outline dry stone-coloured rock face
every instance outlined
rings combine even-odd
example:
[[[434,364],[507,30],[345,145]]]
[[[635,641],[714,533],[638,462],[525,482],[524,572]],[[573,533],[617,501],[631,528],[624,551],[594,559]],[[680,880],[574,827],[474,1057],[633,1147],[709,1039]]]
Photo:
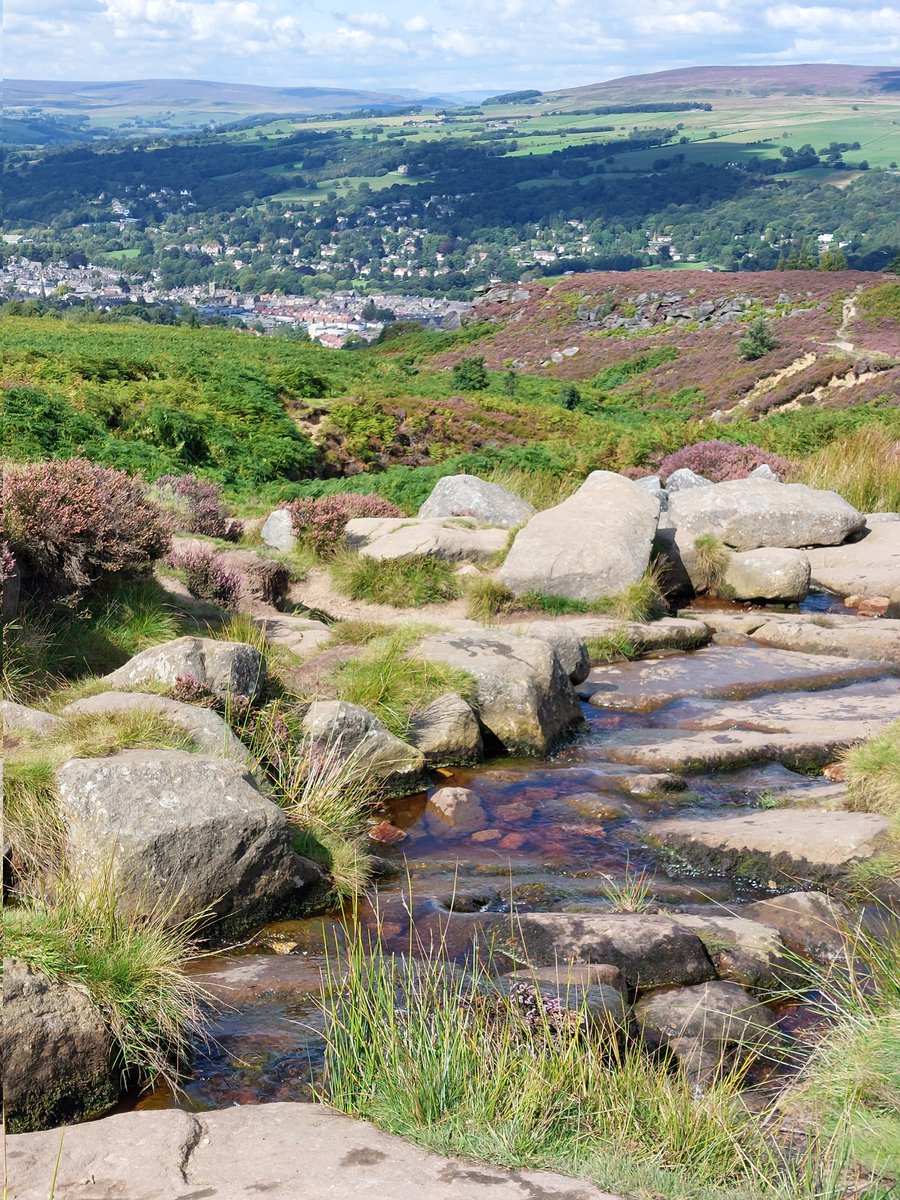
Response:
[[[446,693],[424,708],[413,714],[408,733],[409,742],[423,753],[427,766],[468,765],[480,762],[483,757],[483,741],[478,721],[470,705],[457,693]]]
[[[266,520],[261,529],[260,535],[264,544],[271,548],[288,554],[295,546],[297,539],[293,531],[292,515],[288,509],[280,508],[273,511]]]
[[[15,1133],[96,1114],[115,1103],[119,1092],[110,1033],[98,1008],[81,989],[48,978],[15,959],[5,959],[3,974],[3,1019],[0,1040],[3,1068],[3,1100],[8,1128]]]
[[[776,929],[741,915],[731,915],[714,911],[710,912],[672,913],[671,920],[697,933],[704,945],[719,977],[748,987],[773,988],[787,978],[791,969],[785,946]]]
[[[429,497],[420,508],[418,514],[420,518],[469,516],[485,525],[507,528],[515,528],[527,522],[536,512],[531,504],[496,484],[482,480],[475,476],[462,474],[444,477],[438,481]]]
[[[480,723],[508,752],[526,755],[545,755],[566,733],[582,722],[580,706],[567,676],[555,652],[546,641],[495,629],[430,635],[412,649],[411,655],[465,670],[474,677],[476,685],[475,705]]]
[[[67,867],[75,880],[88,885],[110,871],[125,905],[139,914],[162,906],[173,922],[209,911],[231,928],[245,927],[285,909],[298,908],[307,886],[319,879],[319,870],[292,850],[289,828],[280,808],[260,793],[251,775],[238,763],[176,751],[131,750],[106,758],[70,760],[58,769],[56,779],[66,838]]]
[[[724,578],[730,597],[739,600],[776,600],[786,602],[798,602],[806,597],[809,589],[810,565],[808,557],[800,550],[780,548],[763,548],[755,550],[734,553],[730,556]]]
[[[634,1011],[648,1041],[662,1046],[674,1038],[694,1038],[721,1046],[729,1044],[742,1045],[760,1049],[773,1047],[780,1041],[777,1026],[770,1012],[737,983],[715,980],[693,986],[654,992],[638,1001]]]
[[[854,924],[853,914],[844,904],[821,891],[791,893],[748,904],[744,910],[753,920],[775,929],[790,949],[811,959],[825,963],[846,955],[848,943],[852,944]]]
[[[865,517],[834,492],[814,489],[801,484],[783,484],[757,478],[747,478],[689,490],[670,496],[668,514],[677,531],[676,541],[682,556],[689,554],[695,537],[711,533],[732,549],[744,551],[765,547],[837,546],[865,526]]]
[[[315,739],[337,744],[340,754],[358,765],[366,777],[392,792],[414,791],[421,782],[425,766],[424,756],[420,750],[402,741],[389,731],[380,720],[367,710],[343,700],[322,700],[311,705],[304,720],[304,731]]]
[[[478,528],[473,521],[463,518],[429,519],[383,518],[356,518],[348,521],[344,536],[348,547],[358,550],[363,556],[382,560],[402,558],[414,555],[424,555],[452,562],[479,562],[487,560],[505,548],[508,535],[502,528]]]
[[[658,499],[632,481],[611,472],[594,471],[577,492],[562,503],[533,517],[517,535],[500,572],[500,579],[518,596],[533,592],[589,602],[619,593],[640,579],[647,568],[660,510]]]
[[[844,597],[853,593],[864,596],[889,595],[900,588],[900,520],[873,524],[860,539],[838,547],[817,548],[809,551],[812,584]]]
[[[534,621],[515,626],[516,632],[524,636],[535,637],[547,641],[554,650],[569,678],[573,684],[580,684],[589,676],[591,666],[589,654],[584,640],[570,624],[551,621]]]
[[[265,685],[265,663],[257,650],[248,644],[196,637],[183,637],[140,652],[120,668],[105,677],[105,682],[112,687],[152,682],[174,684],[178,678],[191,678],[217,695],[224,696],[231,694],[254,699]]]
[[[815,624],[804,620],[769,622],[754,630],[751,635],[753,641],[769,647],[794,652],[783,656],[792,660],[801,656],[845,656],[849,659],[865,659],[891,664],[900,664],[900,619],[886,619],[874,621],[860,621],[853,625],[839,625]]]
[[[0,701],[0,716],[2,720],[3,732],[7,734],[26,733],[42,736],[50,736],[64,724],[61,719],[49,713],[9,701]]]

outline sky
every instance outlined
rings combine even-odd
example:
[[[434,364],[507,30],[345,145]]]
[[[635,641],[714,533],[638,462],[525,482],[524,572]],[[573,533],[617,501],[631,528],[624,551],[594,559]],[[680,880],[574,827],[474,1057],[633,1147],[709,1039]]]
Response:
[[[573,0],[393,0],[336,0],[336,6],[327,0],[5,0],[4,24],[6,73],[14,78],[100,80],[179,77],[286,86],[349,86],[368,90],[414,88],[429,92],[556,88],[596,82],[619,76],[700,64],[830,62],[900,66],[900,6],[893,2],[790,3],[779,0]]]

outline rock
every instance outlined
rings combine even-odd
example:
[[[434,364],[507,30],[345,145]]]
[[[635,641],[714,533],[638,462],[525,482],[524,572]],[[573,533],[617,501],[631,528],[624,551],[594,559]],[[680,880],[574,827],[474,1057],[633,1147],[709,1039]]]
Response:
[[[900,619],[900,586],[890,593],[888,600],[888,604],[885,615],[889,619],[897,620]]]
[[[343,700],[323,700],[312,703],[303,721],[304,731],[315,739],[338,744],[341,755],[359,765],[367,777],[391,793],[415,791],[423,781],[425,761],[421,751],[397,738],[380,720],[367,710]]]
[[[529,981],[534,980],[551,983],[557,987],[565,987],[569,985],[582,986],[596,984],[611,988],[624,995],[626,991],[625,979],[618,967],[611,964],[589,963],[568,963],[570,964],[522,968],[506,973],[505,978]]]
[[[754,479],[761,479],[773,482],[780,482],[780,478],[776,472],[767,464],[763,463],[756,467],[749,473],[748,477]]]
[[[859,621],[856,625],[830,624],[823,618],[822,623],[800,620],[789,622],[783,621],[766,623],[750,635],[754,641],[766,646],[794,652],[801,652],[806,655],[837,656],[896,664],[900,664],[900,620]]]
[[[580,684],[588,677],[591,667],[589,654],[584,640],[570,624],[549,620],[526,622],[515,627],[515,633],[528,637],[536,637],[547,642],[552,647],[570,680],[574,684]]]
[[[426,765],[430,767],[471,765],[482,761],[484,754],[480,727],[471,706],[458,694],[450,692],[440,696],[424,708],[413,713],[407,735],[412,745],[423,753]]]
[[[811,566],[811,581],[813,585],[841,596],[857,593],[865,596],[889,594],[900,588],[900,521],[873,524],[859,540],[842,545],[812,549],[808,553]]]
[[[488,817],[477,794],[469,789],[460,787],[443,787],[434,792],[428,799],[425,815],[425,820],[430,832],[440,835],[451,831],[457,834],[469,834],[483,829],[488,823]]]
[[[747,647],[708,646],[683,657],[613,664],[594,669],[579,690],[582,695],[589,695],[594,706],[639,711],[655,710],[684,697],[746,698],[777,689],[781,691],[838,686],[843,683],[883,676],[884,666],[876,661],[856,661],[836,656],[779,652],[751,645]]]
[[[791,893],[748,904],[742,910],[755,921],[775,929],[790,949],[815,961],[826,963],[844,955],[854,927],[852,914],[845,905],[822,892],[811,891]]]
[[[809,591],[810,563],[806,555],[799,550],[778,548],[764,548],[734,553],[730,555],[724,578],[729,597],[739,600],[775,600],[792,603],[803,600]]]
[[[479,528],[473,522],[458,518],[420,520],[409,518],[356,518],[347,522],[344,537],[348,546],[359,551],[361,555],[379,560],[388,560],[417,555],[424,555],[452,562],[484,562],[506,549],[508,534],[501,528]]]
[[[714,911],[701,913],[697,912],[669,914],[672,920],[696,933],[702,941],[719,977],[748,987],[772,989],[783,983],[790,970],[785,946],[777,932],[767,924],[741,916]]]
[[[3,1098],[7,1130],[12,1133],[45,1128],[49,1125],[94,1116],[115,1104],[120,1091],[112,1038],[98,1007],[82,989],[63,982],[52,980],[16,959],[6,957],[3,964],[3,1016],[1,1038],[3,1072]],[[51,1175],[44,1180],[45,1196]]]
[[[498,485],[472,475],[460,474],[439,479],[428,499],[423,503],[418,512],[419,518],[439,518],[459,516],[470,517],[484,525],[506,528],[515,528],[526,523],[536,512],[531,504]]]
[[[256,618],[254,622],[261,631],[267,644],[282,647],[297,655],[306,656],[319,649],[331,639],[331,629],[322,621],[296,616],[279,614]]]
[[[645,914],[620,914],[590,915],[563,913],[519,913],[516,923],[516,934],[523,946],[529,961],[539,966],[575,963],[611,964],[620,970],[629,987],[640,988],[701,982],[714,976],[713,968],[698,936],[666,916]]]
[[[661,511],[666,511],[668,504],[668,491],[662,486],[659,475],[653,475],[640,478],[634,481],[640,487],[647,491],[659,501]]]
[[[500,578],[517,597],[530,592],[589,602],[619,593],[640,579],[647,568],[660,510],[658,500],[632,481],[607,471],[594,471],[575,494],[557,506],[535,515],[517,535],[500,571]]]
[[[900,512],[877,512],[865,514],[867,527],[876,524],[894,522],[900,522]]]
[[[829,882],[839,881],[854,863],[876,854],[889,828],[889,819],[875,814],[807,809],[776,809],[715,816],[682,816],[649,823],[644,832],[651,841],[674,849],[692,863],[720,871],[740,873],[762,881],[807,879]],[[755,919],[761,919],[749,905],[747,912]]]
[[[665,485],[669,497],[680,492],[684,492],[696,488],[713,486],[712,481],[688,468],[682,468],[675,471],[666,478]]]
[[[623,640],[630,644],[635,655],[643,655],[660,650],[694,650],[706,644],[710,639],[710,630],[702,620],[691,620],[673,617],[666,617],[645,623],[626,621],[611,617],[567,616],[564,622],[574,633],[586,641],[597,639]]]
[[[863,528],[866,518],[834,492],[814,489],[801,484],[785,484],[747,478],[688,490],[673,496],[670,487],[669,515],[677,530],[676,542],[683,556],[701,534],[713,534],[732,549],[743,551],[764,547],[835,546]]]
[[[280,604],[286,597],[290,583],[290,573],[285,563],[248,549],[221,549],[200,538],[176,537],[172,539],[172,561],[178,566],[178,560],[182,555],[198,553],[203,554],[213,553],[228,571],[237,577],[241,603],[248,607],[261,604],[272,606]]]
[[[525,1196],[551,1200],[620,1200],[584,1181],[542,1171],[508,1171],[439,1156],[317,1103],[277,1102],[193,1114],[175,1109],[123,1113],[67,1129],[60,1151],[60,1131],[16,1135],[8,1140],[11,1183],[8,1200],[45,1200],[59,1153],[56,1195],[71,1200],[187,1200],[189,1196],[228,1200],[259,1194],[271,1200],[370,1200],[374,1195],[390,1200],[520,1200]],[[249,1156],[247,1146],[257,1147],[262,1153]]]
[[[231,694],[253,699],[261,692],[266,680],[265,662],[255,648],[247,644],[200,637],[183,637],[147,649],[136,655],[120,668],[104,677],[104,682],[113,687],[153,682],[174,685],[178,679],[189,678],[221,697]]]
[[[293,531],[292,515],[287,508],[280,508],[273,511],[266,520],[261,529],[260,535],[264,543],[271,548],[284,553],[290,553],[296,544],[297,539]]]
[[[840,726],[827,733],[809,734],[786,732],[763,733],[751,730],[730,730],[691,733],[670,729],[632,730],[614,734],[603,744],[603,753],[611,761],[631,764],[654,770],[700,771],[707,770],[728,770],[758,762],[774,761],[799,770],[826,764],[853,739],[848,737]]]
[[[321,993],[327,987],[320,961],[303,953],[281,953],[267,954],[255,953],[250,954],[218,954],[208,960],[208,966],[202,972],[192,973],[192,978],[215,1000],[230,1007],[253,1005],[264,997],[277,997],[289,1000],[299,994],[304,995]]]
[[[42,737],[51,736],[64,725],[62,719],[47,712],[5,700],[0,702],[0,713],[4,735],[15,733],[26,733]]]
[[[130,750],[105,758],[68,760],[55,773],[61,813],[66,833],[67,868],[75,880],[87,886],[110,872],[125,905],[139,914],[161,907],[173,923],[208,911],[230,930],[242,928],[296,906],[307,886],[320,878],[320,870],[292,850],[290,829],[280,808],[260,793],[252,776],[238,763],[170,750]]]
[[[579,704],[568,678],[556,654],[545,640],[494,630],[429,635],[411,651],[416,657],[467,671],[475,680],[476,692],[475,707],[480,724],[510,753],[541,756],[549,752],[566,734],[583,720]]]
[[[189,734],[197,747],[204,754],[234,759],[249,764],[252,755],[233,733],[230,727],[218,713],[192,704],[179,702],[159,695],[134,692],[125,693],[112,691],[73,702],[62,710],[65,715],[74,715],[109,713],[113,714],[134,711],[141,711],[157,713]]]
[[[296,696],[312,699],[336,699],[339,687],[339,670],[345,664],[365,654],[365,647],[340,644],[313,654],[300,664],[286,664],[282,669],[282,678]]]
[[[506,996],[519,997],[529,1008],[534,999],[530,990],[540,994],[544,1002],[559,1004],[562,1009],[584,1016],[591,1026],[607,1031],[625,1028],[628,1018],[628,1008],[621,990],[601,983],[593,982],[578,982],[570,976],[556,980],[540,977],[533,971],[529,977],[507,975],[491,979],[486,984],[486,990],[495,991]]]

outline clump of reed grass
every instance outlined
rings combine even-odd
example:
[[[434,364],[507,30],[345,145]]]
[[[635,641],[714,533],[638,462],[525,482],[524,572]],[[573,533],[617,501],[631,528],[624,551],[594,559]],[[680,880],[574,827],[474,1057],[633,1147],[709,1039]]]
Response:
[[[337,589],[350,599],[389,605],[400,608],[420,607],[427,604],[447,602],[458,598],[463,592],[453,564],[427,555],[412,555],[394,559],[379,560],[350,551],[345,551],[336,555],[330,564],[332,579]]]
[[[498,616],[515,612],[519,604],[513,594],[501,581],[488,577],[473,580],[467,591],[467,610],[466,614],[469,619],[488,624]]]
[[[874,421],[847,435],[840,437],[809,456],[799,465],[798,474],[801,481],[813,487],[834,490],[862,512],[886,511],[895,512],[900,510],[900,438],[897,431],[880,422]]]
[[[697,536],[694,541],[695,573],[694,585],[698,591],[715,592],[721,588],[727,571],[731,555],[724,543],[714,533],[705,533]]]

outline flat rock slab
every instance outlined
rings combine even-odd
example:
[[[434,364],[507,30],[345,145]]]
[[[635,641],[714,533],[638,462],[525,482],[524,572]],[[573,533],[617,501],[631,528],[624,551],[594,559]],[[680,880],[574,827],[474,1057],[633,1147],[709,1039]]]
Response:
[[[810,655],[818,655],[822,659],[826,656],[845,656],[851,659],[874,660],[900,666],[900,620],[888,619],[856,619],[854,624],[846,623],[834,625],[800,620],[792,622],[781,621],[764,624],[750,635],[753,640],[767,646]]]
[[[672,617],[646,623],[626,621],[611,617],[579,616],[567,616],[555,619],[555,623],[564,624],[582,639],[605,638],[612,636],[628,638],[637,652],[644,654],[661,649],[692,650],[704,645],[710,640],[711,632],[703,621]],[[550,624],[549,620],[540,623]]]
[[[266,642],[271,645],[282,647],[296,654],[306,655],[321,648],[331,638],[331,631],[325,623],[314,619],[287,615],[259,617],[255,622],[263,632]]]
[[[862,739],[849,736],[842,728],[833,728],[831,732],[814,735],[800,733],[760,732],[752,730],[707,730],[695,732],[676,729],[635,730],[617,734],[602,744],[602,752],[607,759],[639,766],[655,771],[729,770],[759,762],[778,762],[791,768],[803,770],[811,766],[822,766],[833,760],[840,750]]]
[[[214,958],[201,960],[206,968],[191,973],[192,979],[217,1000],[231,1006],[253,1003],[263,997],[290,995],[297,993],[320,993],[326,985],[318,961],[303,954],[257,954],[218,955]]]
[[[875,855],[889,827],[889,818],[873,814],[816,810],[776,809],[713,817],[676,817],[650,823],[645,830],[650,840],[676,850],[692,862],[722,870],[741,870],[759,878],[780,877],[803,879],[834,880],[841,877],[854,862]]]
[[[900,521],[874,523],[860,540],[838,546],[818,547],[807,552],[810,563],[812,584],[842,596],[854,593],[864,596],[885,595],[900,587]]]
[[[869,739],[886,725],[900,717],[900,679],[889,678],[821,692],[776,694],[753,700],[713,706],[712,702],[687,702],[677,705],[672,714],[676,727],[684,729],[709,730],[738,728],[765,732],[786,732],[825,739],[829,744],[836,733],[848,739]]]
[[[239,1197],[263,1195],[269,1200],[370,1200],[374,1196],[394,1200],[535,1200],[622,1200],[581,1181],[540,1171],[506,1171],[435,1155],[318,1104],[276,1103],[192,1115],[178,1110],[121,1114],[65,1130],[55,1195],[66,1200],[178,1200],[202,1196],[206,1200],[235,1200]],[[7,1200],[46,1200],[60,1144],[60,1130],[7,1138],[10,1183]]]
[[[504,528],[481,528],[474,521],[461,518],[433,519],[403,518],[356,518],[348,521],[344,536],[348,546],[366,556],[381,560],[387,560],[417,555],[425,555],[448,561],[482,562],[505,550],[509,534]]]
[[[775,690],[798,690],[833,687],[842,683],[885,675],[884,664],[876,661],[855,661],[842,657],[817,654],[788,653],[756,647],[707,646],[683,657],[618,664],[596,668],[579,688],[579,694],[589,698],[591,704],[599,707],[646,711],[662,707],[680,698],[700,696],[740,699]]]

